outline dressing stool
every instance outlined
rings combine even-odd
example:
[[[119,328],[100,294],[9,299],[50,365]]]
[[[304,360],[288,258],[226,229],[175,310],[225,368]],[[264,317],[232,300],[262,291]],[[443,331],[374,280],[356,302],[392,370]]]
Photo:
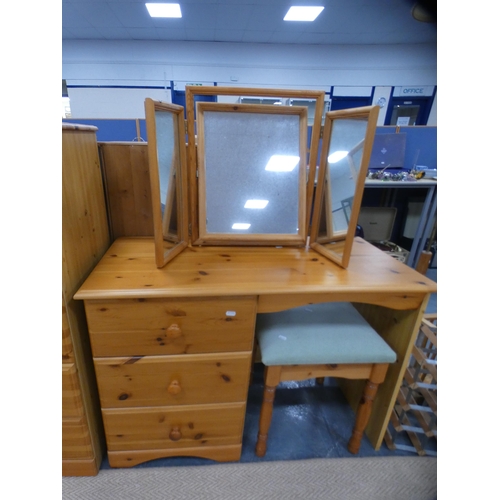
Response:
[[[276,388],[281,381],[298,381],[329,376],[352,379],[367,379],[366,385],[357,409],[354,427],[347,449],[353,454],[358,453],[363,433],[370,417],[372,404],[379,385],[384,381],[390,363],[396,362],[396,354],[368,323],[364,319],[351,303],[342,302],[308,305],[274,313],[261,313],[257,315],[256,334],[261,353],[261,360],[265,367],[263,401],[260,414],[258,437],[255,452],[257,456],[262,457],[266,454],[268,433],[271,422]]]

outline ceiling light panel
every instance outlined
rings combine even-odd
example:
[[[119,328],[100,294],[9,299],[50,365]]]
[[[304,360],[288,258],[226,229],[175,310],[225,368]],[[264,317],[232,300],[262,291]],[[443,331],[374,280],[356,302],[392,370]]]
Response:
[[[322,6],[292,6],[288,11],[284,18],[285,21],[307,21],[309,22],[314,21],[323,10],[325,8]]]
[[[179,3],[145,3],[146,7],[151,17],[160,18],[181,18],[182,15]]]

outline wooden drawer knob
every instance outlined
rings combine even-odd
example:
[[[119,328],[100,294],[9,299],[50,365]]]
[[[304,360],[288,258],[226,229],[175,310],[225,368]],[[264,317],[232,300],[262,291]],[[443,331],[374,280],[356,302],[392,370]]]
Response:
[[[170,430],[169,438],[173,441],[177,441],[181,439],[182,435],[180,430],[179,427],[173,427],[171,431]]]
[[[172,339],[178,338],[182,335],[182,331],[178,324],[174,323],[167,328],[166,332],[167,338]]]
[[[170,384],[167,390],[168,393],[172,395],[176,395],[180,393],[182,390],[180,385],[178,381],[177,380],[173,380]]]

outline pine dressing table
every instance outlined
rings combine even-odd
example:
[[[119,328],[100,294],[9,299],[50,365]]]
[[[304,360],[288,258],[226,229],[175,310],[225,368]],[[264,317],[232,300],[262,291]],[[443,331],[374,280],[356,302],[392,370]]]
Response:
[[[84,301],[106,435],[109,462],[112,467],[129,467],[148,460],[172,456],[196,456],[221,461],[235,461],[240,459],[248,387],[252,362],[255,318],[257,313],[278,311],[311,303],[334,301],[350,301],[398,354],[378,392],[366,433],[375,450],[380,447],[429,295],[438,289],[435,283],[361,239],[355,238],[349,269],[344,269],[310,249],[262,247],[188,247],[162,269],[156,268],[153,237],[117,238],[73,298]],[[350,404],[355,406],[362,389],[362,382],[344,380],[342,388]]]

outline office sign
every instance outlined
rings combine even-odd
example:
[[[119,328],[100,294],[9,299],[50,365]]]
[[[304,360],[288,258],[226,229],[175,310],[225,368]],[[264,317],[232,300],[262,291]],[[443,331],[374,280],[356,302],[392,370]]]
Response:
[[[410,98],[415,97],[425,97],[432,96],[434,90],[434,86],[409,86],[407,87],[395,87],[393,95],[395,97],[406,97]]]

